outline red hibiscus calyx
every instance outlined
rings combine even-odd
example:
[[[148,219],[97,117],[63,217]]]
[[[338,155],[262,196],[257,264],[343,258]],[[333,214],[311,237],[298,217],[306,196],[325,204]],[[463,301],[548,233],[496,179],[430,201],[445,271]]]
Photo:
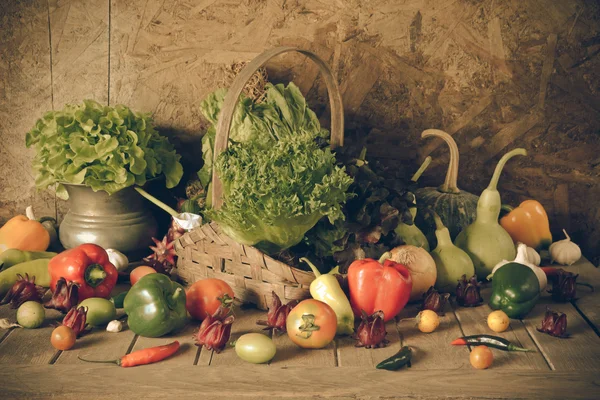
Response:
[[[384,315],[383,311],[377,311],[370,316],[363,310],[361,313],[361,321],[354,336],[357,341],[356,347],[374,348],[385,347],[389,342],[386,338],[387,333],[385,328]]]
[[[266,326],[265,330],[274,329],[278,333],[286,333],[286,321],[289,314],[294,307],[298,304],[297,300],[291,301],[284,305],[282,303],[278,295],[273,290],[272,295],[272,301],[267,314],[267,321],[261,320],[257,321],[258,325]]]

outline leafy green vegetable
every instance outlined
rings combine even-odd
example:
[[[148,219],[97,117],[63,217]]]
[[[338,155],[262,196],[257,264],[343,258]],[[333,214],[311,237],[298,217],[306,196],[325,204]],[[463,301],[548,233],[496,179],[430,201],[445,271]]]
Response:
[[[304,98],[292,82],[288,86],[267,84],[265,102],[255,103],[243,97],[236,109],[230,134],[231,142],[227,151],[223,152],[212,166],[209,158],[204,159],[205,165],[198,175],[205,185],[212,175],[212,167],[216,168],[223,185],[223,205],[220,210],[207,209],[204,215],[219,223],[225,233],[241,244],[254,245],[271,255],[300,242],[304,236],[321,218],[326,217],[332,223],[344,217],[340,207],[349,196],[347,190],[352,181],[343,168],[336,166],[336,159],[330,149],[324,146],[328,131],[322,129],[316,115],[307,106]],[[215,125],[222,104],[223,92],[217,92],[207,98],[201,107],[204,115]],[[204,144],[212,144],[214,137],[206,139],[203,145],[203,154],[212,156],[211,149],[204,148]]]
[[[137,113],[122,105],[118,105],[114,107],[104,106],[92,100],[84,100],[83,104],[65,106],[63,110],[47,112],[26,135],[26,147],[35,146],[36,152],[33,162],[33,167],[36,174],[36,188],[44,189],[53,184],[59,183],[57,194],[66,198],[66,192],[60,183],[83,184],[90,187],[95,191],[103,190],[111,194],[128,186],[145,184],[146,180],[164,174],[166,178],[166,187],[171,188],[178,184],[183,174],[182,166],[179,161],[180,157],[165,137],[160,136],[153,126],[149,115]]]

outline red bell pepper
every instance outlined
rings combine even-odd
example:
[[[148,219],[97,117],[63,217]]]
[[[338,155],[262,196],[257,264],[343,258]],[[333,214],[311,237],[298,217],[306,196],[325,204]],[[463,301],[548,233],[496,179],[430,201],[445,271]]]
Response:
[[[350,300],[353,311],[356,316],[360,316],[362,311],[371,316],[375,311],[384,311],[384,321],[392,320],[404,307],[410,298],[412,286],[412,278],[409,270],[403,265],[387,259],[390,255],[386,252],[379,261],[371,259],[356,260],[349,267],[347,275],[350,295]]]
[[[50,285],[52,291],[55,291],[58,280],[63,276],[67,281],[73,281],[80,285],[78,294],[79,301],[92,297],[97,297],[108,298],[117,281],[118,273],[114,265],[110,262],[106,251],[101,247],[97,245],[88,243],[65,251],[59,254],[50,260],[48,268],[51,280]]]

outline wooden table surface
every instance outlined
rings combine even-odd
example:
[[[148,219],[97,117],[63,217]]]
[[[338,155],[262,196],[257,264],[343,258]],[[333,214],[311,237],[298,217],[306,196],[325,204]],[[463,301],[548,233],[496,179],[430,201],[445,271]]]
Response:
[[[17,329],[0,332],[0,398],[54,398],[67,399],[159,398],[256,399],[325,398],[329,399],[458,398],[493,398],[600,399],[600,293],[579,286],[577,302],[558,304],[545,295],[524,320],[511,320],[511,327],[500,335],[526,348],[535,349],[535,353],[508,353],[493,349],[494,361],[489,370],[476,370],[469,364],[469,347],[448,345],[453,339],[466,335],[492,333],[485,322],[490,307],[462,308],[448,305],[439,328],[431,334],[422,334],[408,318],[416,316],[418,306],[409,304],[398,319],[387,324],[389,346],[382,349],[355,348],[351,338],[338,338],[327,348],[319,350],[303,350],[291,343],[287,336],[272,336],[277,348],[277,356],[267,365],[251,365],[239,359],[231,347],[219,354],[195,346],[191,336],[199,324],[194,322],[177,334],[155,339],[140,337],[128,330],[118,333],[95,330],[79,339],[70,351],[55,351],[49,340],[53,322],[60,319],[60,314],[49,310],[44,327],[35,330]],[[183,344],[176,356],[156,364],[126,369],[109,364],[86,364],[77,359],[78,355],[95,359],[114,359],[134,350],[166,343],[176,339]],[[547,306],[567,314],[569,339],[559,339],[537,332]],[[414,351],[412,368],[393,372],[376,370],[374,365],[400,350],[400,336]],[[254,321],[265,318],[265,312],[248,307],[237,310],[231,340],[246,332],[264,332]],[[565,269],[581,274],[578,280],[600,287],[600,271],[585,259]],[[15,311],[3,305],[0,309],[0,318],[15,318]],[[490,289],[483,290],[486,300]]]

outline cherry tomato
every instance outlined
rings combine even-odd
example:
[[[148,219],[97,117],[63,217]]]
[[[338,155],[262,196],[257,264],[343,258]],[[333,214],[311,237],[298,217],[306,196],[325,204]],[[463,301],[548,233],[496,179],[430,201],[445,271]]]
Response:
[[[471,351],[470,356],[470,362],[473,367],[477,369],[485,369],[491,366],[493,359],[493,355],[491,350],[487,346],[481,345],[476,347]]]
[[[54,329],[51,335],[51,342],[52,346],[58,350],[68,350],[72,348],[75,343],[76,339],[76,335],[74,331],[70,327],[62,325]]]
[[[287,318],[286,323],[287,332],[290,339],[299,346],[305,348],[324,348],[332,341],[336,333],[337,325],[337,318],[333,309],[328,305],[320,301],[312,299],[308,299],[301,302],[295,307],[291,311]]]
[[[154,273],[157,273],[156,270],[151,267],[147,266],[139,266],[132,270],[130,274],[130,282],[132,286],[139,281],[139,279],[146,275]]]
[[[226,295],[233,300],[234,294],[233,289],[225,282],[219,279],[210,278],[197,281],[186,291],[186,309],[194,319],[203,320],[209,315],[213,315],[220,305],[222,300]]]

